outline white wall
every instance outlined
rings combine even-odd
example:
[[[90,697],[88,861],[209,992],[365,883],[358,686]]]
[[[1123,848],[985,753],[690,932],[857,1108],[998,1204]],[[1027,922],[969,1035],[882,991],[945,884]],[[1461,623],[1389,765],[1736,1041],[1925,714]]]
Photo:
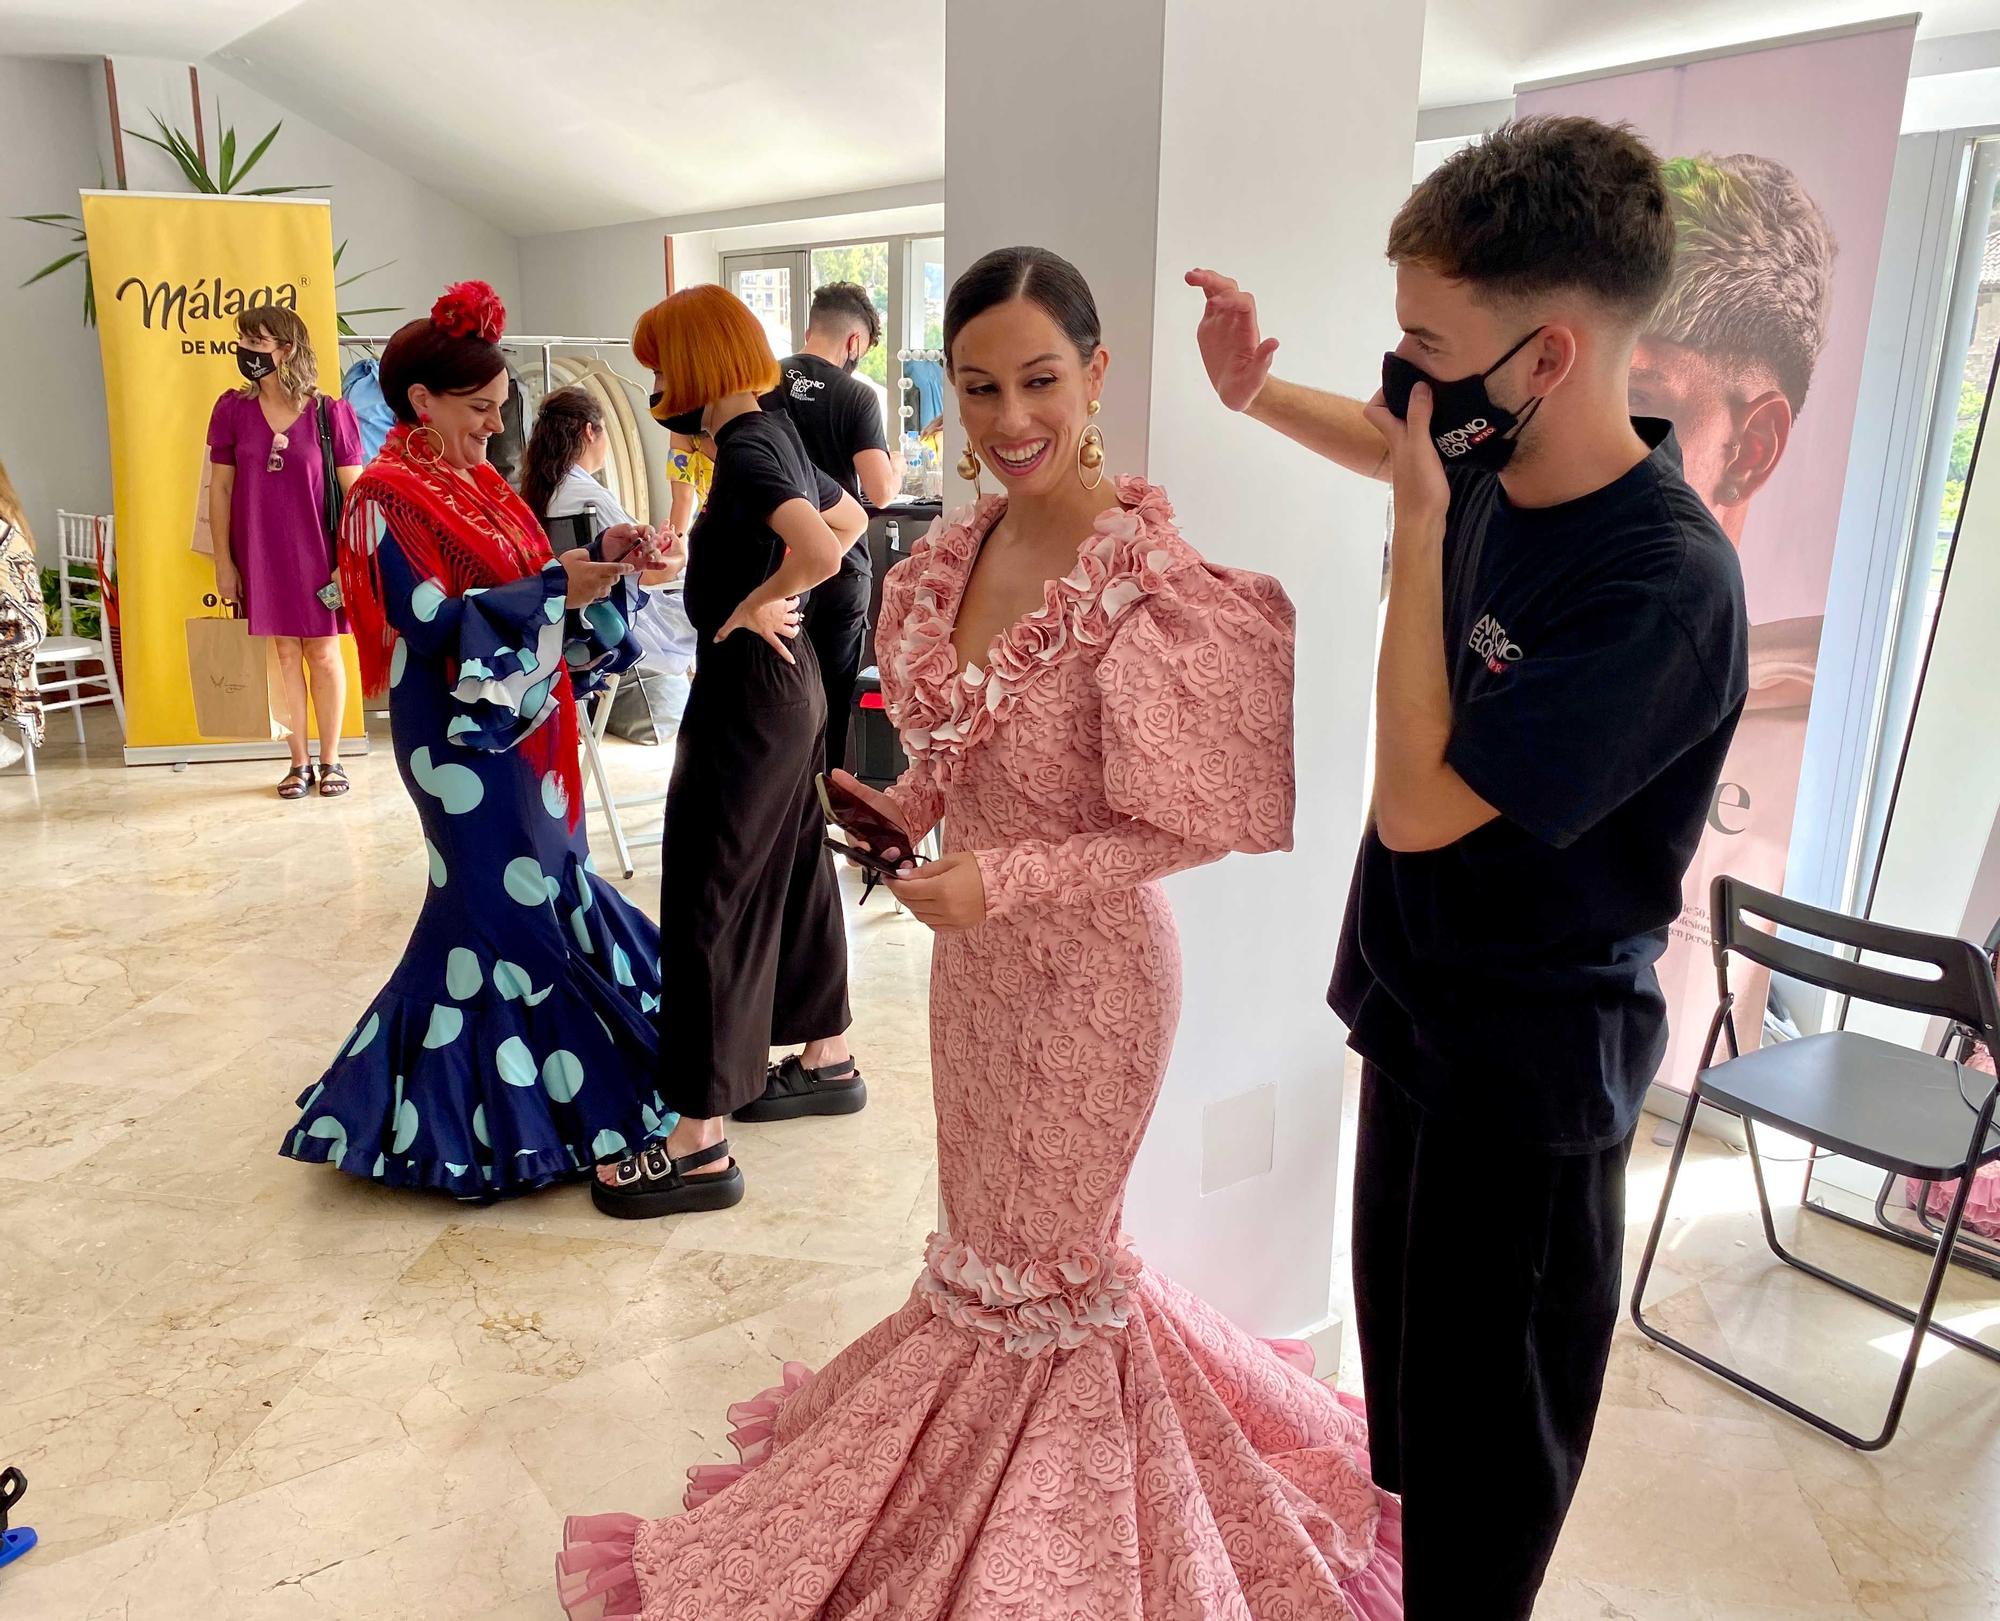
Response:
[[[0,255],[0,455],[17,487],[44,558],[53,557],[56,540],[55,510],[110,511],[105,405],[95,334],[82,323],[82,267],[75,264],[29,289],[19,285],[37,270],[72,249],[66,233],[15,221],[16,215],[78,211],[78,190],[99,184],[91,115],[91,80],[102,72],[93,65],[0,56]]]
[[[387,265],[341,293],[343,308],[391,306],[390,313],[366,317],[359,330],[385,332],[425,311],[447,283],[471,277],[491,282],[509,308],[511,325],[521,330],[519,257],[514,239],[410,175],[381,161],[213,68],[203,66],[200,79],[211,169],[218,165],[217,97],[224,121],[235,126],[243,152],[281,118],[285,126],[254,173],[251,185],[323,185],[331,202],[334,242],[348,241],[342,275]],[[191,134],[193,116],[186,64],[150,58],[115,57],[121,120],[126,129],[152,132],[152,111]],[[170,157],[126,136],[128,182],[132,189],[185,190],[186,184]]]

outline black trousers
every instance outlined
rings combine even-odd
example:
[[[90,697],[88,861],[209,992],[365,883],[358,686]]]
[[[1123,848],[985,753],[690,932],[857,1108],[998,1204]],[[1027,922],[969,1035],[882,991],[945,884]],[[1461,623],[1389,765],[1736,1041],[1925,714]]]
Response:
[[[1627,1142],[1595,1154],[1554,1155],[1504,1144],[1425,1111],[1374,1066],[1364,1066],[1357,1149],[1352,1260],[1374,1478],[1404,1498],[1405,1621],[1524,1621],[1530,1614],[1585,1461],[1618,1312]]]
[[[788,666],[756,635],[740,631],[724,643],[704,648],[681,725],[665,814],[661,917],[662,1038],[660,1091],[671,1110],[703,1120],[727,1114],[763,1094],[770,1048],[840,1035],[849,1025],[846,942],[839,889],[814,783],[824,748],[825,704],[816,661],[805,637],[790,644],[798,663]]]
[[[818,662],[826,709],[824,769],[830,771],[844,766],[856,676],[867,662],[868,618],[873,579],[869,570],[853,571],[844,567],[838,575],[813,588],[807,602],[804,627]],[[865,536],[855,544],[866,547]]]

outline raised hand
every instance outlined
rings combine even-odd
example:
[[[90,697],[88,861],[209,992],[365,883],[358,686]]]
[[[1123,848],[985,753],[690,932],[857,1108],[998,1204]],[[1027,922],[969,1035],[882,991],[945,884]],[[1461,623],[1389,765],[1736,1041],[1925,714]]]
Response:
[[[1205,305],[1197,330],[1197,341],[1210,381],[1224,404],[1233,411],[1248,411],[1269,378],[1278,340],[1261,338],[1254,298],[1232,279],[1212,270],[1194,269],[1187,273],[1185,281],[1205,294]]]

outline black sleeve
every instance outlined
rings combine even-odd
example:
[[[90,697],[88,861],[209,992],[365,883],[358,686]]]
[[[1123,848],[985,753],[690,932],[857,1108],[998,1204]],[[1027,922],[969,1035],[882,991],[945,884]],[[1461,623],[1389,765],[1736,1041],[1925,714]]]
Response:
[[[740,510],[766,518],[790,500],[815,498],[816,491],[795,470],[792,459],[783,455],[777,446],[764,437],[739,434],[721,446],[714,481],[720,485],[726,478],[733,502],[740,502]]]
[[[842,390],[842,416],[837,442],[844,446],[851,466],[852,457],[868,450],[888,451],[882,413],[871,390],[866,385],[849,379],[850,387]]]
[[[1501,671],[1478,674],[1472,696],[1456,707],[1446,759],[1471,788],[1508,819],[1548,845],[1566,847],[1622,805],[1724,721],[1724,707],[1684,621],[1658,586],[1616,581],[1575,600]]]

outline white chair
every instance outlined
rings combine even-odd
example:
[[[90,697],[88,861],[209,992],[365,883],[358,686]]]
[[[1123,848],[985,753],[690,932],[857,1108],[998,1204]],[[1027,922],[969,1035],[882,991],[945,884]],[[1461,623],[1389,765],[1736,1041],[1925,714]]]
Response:
[[[58,543],[59,615],[33,656],[45,716],[63,710],[73,711],[79,743],[86,738],[82,710],[90,704],[109,703],[115,711],[122,739],[126,725],[123,699],[106,628],[105,595],[98,570],[110,571],[115,565],[113,517],[58,511]],[[93,609],[98,613],[98,636],[84,636],[78,628],[79,609]],[[35,771],[35,750],[24,734],[25,770],[31,776]],[[99,673],[78,674],[84,663],[98,664]],[[60,666],[61,677],[42,673]]]

